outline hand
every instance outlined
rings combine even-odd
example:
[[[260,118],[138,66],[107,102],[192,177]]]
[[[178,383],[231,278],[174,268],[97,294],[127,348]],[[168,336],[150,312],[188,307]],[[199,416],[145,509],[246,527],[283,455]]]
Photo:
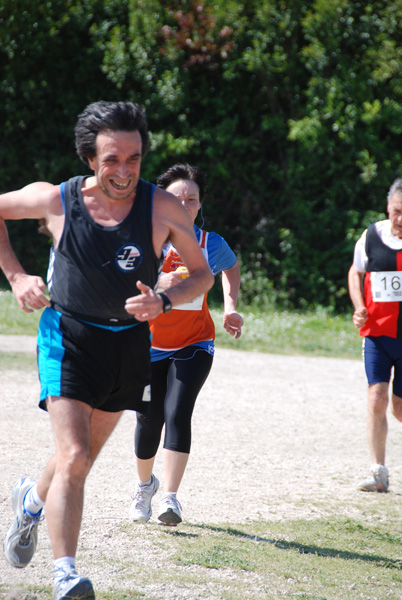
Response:
[[[223,326],[226,331],[232,336],[234,336],[236,340],[241,336],[241,329],[243,325],[243,320],[240,314],[236,312],[230,313],[224,313],[223,320]]]
[[[353,323],[354,324],[356,328],[360,329],[363,327],[367,320],[368,316],[368,310],[365,306],[355,310],[352,317]]]
[[[137,288],[140,290],[141,294],[127,299],[125,304],[125,308],[128,313],[133,315],[138,321],[145,321],[156,318],[163,310],[163,301],[159,294],[156,294],[153,289],[139,281],[137,281]]]
[[[167,290],[172,287],[173,287],[178,284],[182,281],[182,278],[173,271],[172,272],[166,273],[162,273],[160,277],[158,282],[158,286],[157,286],[159,290]]]
[[[30,313],[36,310],[51,306],[49,299],[44,294],[46,286],[42,278],[37,276],[31,276],[27,274],[20,274],[15,277],[11,284],[13,292],[21,309],[25,312]]]

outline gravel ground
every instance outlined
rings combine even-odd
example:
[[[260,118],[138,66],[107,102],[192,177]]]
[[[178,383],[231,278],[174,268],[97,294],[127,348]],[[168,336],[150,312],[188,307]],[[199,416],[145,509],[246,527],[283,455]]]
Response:
[[[366,395],[363,367],[360,361],[249,353],[218,348],[211,374],[200,395],[194,412],[192,454],[179,494],[185,522],[214,524],[321,517],[342,512],[350,516],[358,513],[363,494],[355,490],[357,482],[368,474],[369,462],[365,429]],[[140,525],[133,549],[124,543],[124,529],[134,527],[128,519],[130,496],[136,478],[133,456],[134,413],[125,413],[97,461],[87,481],[84,515],[78,553],[79,569],[89,574],[97,590],[105,590],[119,582],[119,575],[112,569],[92,568],[110,555],[126,560],[128,550],[144,564],[157,564],[163,557],[156,555],[152,540],[156,528]],[[37,408],[38,384],[36,371],[0,371],[1,416],[0,429],[0,537],[4,537],[12,518],[10,491],[15,480],[24,475],[38,478],[53,450],[53,441],[47,414]],[[30,565],[24,570],[12,569],[0,555],[0,582],[15,585],[25,582],[48,585],[52,562],[45,521],[41,526],[38,551]],[[402,494],[401,427],[393,418],[389,420],[388,465],[391,472],[391,493],[398,497]],[[27,336],[0,336],[0,352],[35,352],[35,340]],[[154,598],[203,598],[208,596],[179,595],[177,591],[153,589],[151,581],[145,592]],[[157,457],[155,472],[162,486],[154,499],[155,513],[163,488],[162,452]]]

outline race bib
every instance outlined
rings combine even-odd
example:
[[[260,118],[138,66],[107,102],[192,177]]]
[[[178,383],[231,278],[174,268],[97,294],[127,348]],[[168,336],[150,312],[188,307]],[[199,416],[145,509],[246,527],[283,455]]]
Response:
[[[202,308],[204,298],[204,294],[203,294],[191,301],[173,307],[173,310],[181,310],[196,311],[200,311]]]
[[[388,271],[386,272],[371,272],[371,277],[370,277],[373,300],[375,302],[402,302],[402,271]]]

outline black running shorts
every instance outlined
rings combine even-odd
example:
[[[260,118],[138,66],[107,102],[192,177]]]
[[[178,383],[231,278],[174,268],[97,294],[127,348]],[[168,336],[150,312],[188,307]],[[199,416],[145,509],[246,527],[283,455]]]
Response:
[[[143,388],[150,383],[150,334],[147,322],[125,328],[106,328],[87,323],[64,315],[50,307],[43,311],[39,327],[38,340],[38,365],[41,390],[40,407],[46,410],[46,400],[48,396],[70,398],[84,402],[95,408],[109,412],[117,412],[123,410],[143,411],[145,406],[142,402]]]

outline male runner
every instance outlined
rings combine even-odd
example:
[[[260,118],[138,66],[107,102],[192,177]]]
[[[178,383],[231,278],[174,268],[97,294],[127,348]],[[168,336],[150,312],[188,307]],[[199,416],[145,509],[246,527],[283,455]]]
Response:
[[[29,563],[36,549],[38,525],[46,502],[46,517],[54,558],[54,600],[81,599],[91,600],[95,597],[91,580],[76,573],[75,558],[82,515],[85,480],[98,454],[119,420],[123,410],[141,410],[143,389],[150,381],[150,348],[148,320],[207,291],[213,283],[213,277],[202,255],[187,213],[174,196],[140,179],[141,160],[148,148],[148,136],[145,115],[140,107],[130,102],[94,102],[79,115],[75,131],[77,153],[93,172],[92,176],[74,177],[61,185],[39,182],[0,196],[0,264],[22,309],[27,312],[45,307],[38,332],[38,365],[41,388],[40,406],[49,412],[56,443],[56,452],[38,482],[27,478],[20,479],[13,488],[12,501],[15,517],[4,541],[5,556],[11,565],[22,568]],[[45,294],[45,285],[41,278],[26,274],[11,248],[4,220],[29,218],[41,220],[53,239],[48,279],[50,301]],[[167,294],[154,293],[161,263],[162,246],[170,240],[179,250],[191,275]]]

